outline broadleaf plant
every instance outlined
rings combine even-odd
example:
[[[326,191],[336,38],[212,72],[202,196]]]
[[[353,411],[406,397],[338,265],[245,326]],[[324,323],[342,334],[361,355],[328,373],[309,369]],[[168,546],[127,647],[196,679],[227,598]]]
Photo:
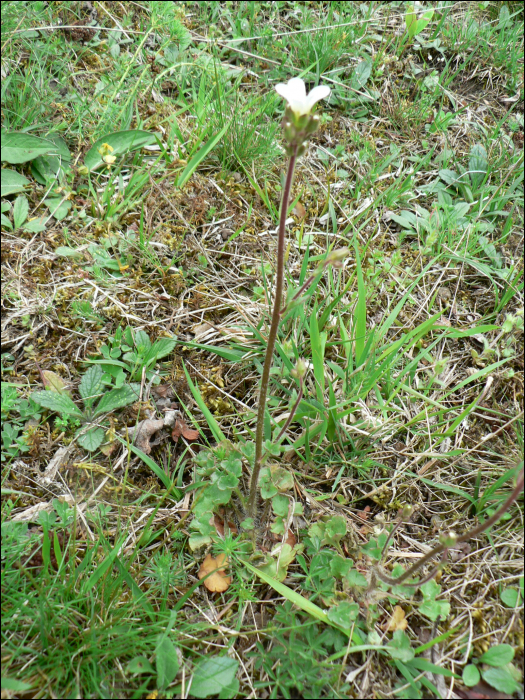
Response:
[[[78,444],[89,451],[94,451],[101,445],[104,439],[105,430],[100,424],[102,420],[102,416],[132,403],[137,400],[139,393],[138,386],[125,385],[100,395],[104,387],[103,376],[103,368],[99,365],[94,365],[86,371],[79,385],[79,392],[84,404],[84,409],[79,408],[76,404],[68,395],[55,391],[51,387],[46,390],[33,392],[30,398],[39,405],[70,419],[76,420],[82,425],[75,434]],[[95,401],[100,398],[99,402],[94,406]]]

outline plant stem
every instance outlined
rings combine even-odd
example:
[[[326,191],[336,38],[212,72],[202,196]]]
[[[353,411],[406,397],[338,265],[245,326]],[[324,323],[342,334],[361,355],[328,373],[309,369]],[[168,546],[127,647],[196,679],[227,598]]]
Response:
[[[456,538],[456,545],[465,542],[472,538],[477,536],[486,530],[498,521],[510,507],[520,494],[524,487],[524,470],[522,468],[518,476],[516,486],[504,504],[489,518],[471,530]],[[447,550],[447,545],[439,544],[402,575],[395,579],[387,576],[377,569],[375,571],[376,575],[385,583],[392,586],[402,584],[405,580],[409,578],[420,568],[436,555]],[[435,574],[439,567],[436,567],[433,573]],[[421,582],[415,585],[421,585]],[[428,576],[425,581],[429,578]]]
[[[297,148],[296,146],[289,160],[289,165],[282,197],[278,238],[276,279],[273,310],[260,388],[256,430],[255,453],[254,465],[251,480],[248,504],[248,517],[255,518],[257,507],[257,488],[262,462],[264,422],[270,372],[275,344],[280,318],[280,310],[283,293],[284,279],[285,233],[285,226],[293,177],[297,156]]]

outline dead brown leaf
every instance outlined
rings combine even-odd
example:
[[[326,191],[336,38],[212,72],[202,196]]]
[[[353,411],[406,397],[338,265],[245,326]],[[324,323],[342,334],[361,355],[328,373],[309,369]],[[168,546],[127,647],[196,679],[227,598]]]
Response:
[[[223,568],[228,565],[228,560],[225,554],[221,553],[215,558],[208,554],[202,563],[198,573],[199,580],[205,578],[204,584],[207,589],[212,592],[223,592],[227,590],[232,581],[231,577],[227,576]]]
[[[160,384],[160,385],[152,387],[151,392],[156,398],[174,398],[175,396],[174,392],[172,388],[169,384]]]
[[[225,528],[224,519],[218,515],[214,515],[214,524],[216,528],[218,534],[223,538],[225,533]],[[228,525],[230,533],[234,534],[234,535],[238,534],[238,530],[234,523],[228,520]]]
[[[164,420],[157,420],[145,419],[138,423],[134,432],[134,444],[147,455],[151,454],[152,447],[150,444],[150,440],[153,435],[164,426]]]
[[[302,219],[305,218],[306,214],[306,210],[302,203],[301,202],[297,202],[297,203],[293,209],[293,214],[295,214],[298,218]]]
[[[182,418],[177,418],[174,426],[172,432],[172,437],[175,442],[178,442],[179,437],[182,435],[186,440],[193,441],[199,439],[199,431],[190,428],[185,422]]]

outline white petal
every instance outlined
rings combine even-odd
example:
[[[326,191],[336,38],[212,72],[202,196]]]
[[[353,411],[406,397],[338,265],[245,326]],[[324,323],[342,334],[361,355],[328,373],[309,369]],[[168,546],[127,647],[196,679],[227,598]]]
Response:
[[[322,85],[314,88],[310,92],[307,97],[307,111],[310,112],[313,106],[319,101],[329,96],[331,91],[331,89],[327,86]]]
[[[306,90],[304,82],[301,78],[291,78],[287,84],[280,83],[275,86],[276,91],[287,101],[293,111],[298,114],[308,113],[307,104]]]

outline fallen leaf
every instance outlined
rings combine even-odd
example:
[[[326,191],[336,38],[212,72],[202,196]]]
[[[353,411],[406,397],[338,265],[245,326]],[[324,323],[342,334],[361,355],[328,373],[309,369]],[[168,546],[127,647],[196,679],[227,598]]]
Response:
[[[213,325],[206,322],[197,324],[192,327],[191,330],[194,334],[195,338],[193,339],[197,340],[206,335],[209,331],[214,329]]]
[[[305,208],[301,202],[297,202],[293,210],[293,213],[298,217],[302,219],[306,216],[306,212]]]
[[[358,512],[359,517],[361,517],[361,519],[366,520],[368,519],[371,508],[367,505],[363,510]]]
[[[293,548],[297,542],[297,538],[290,528],[287,532],[287,537],[283,540],[282,535],[274,534],[273,532],[271,536],[273,541],[278,542],[289,544]]]
[[[169,384],[161,384],[151,388],[151,392],[155,397],[162,398],[174,398],[175,396],[173,389]]]
[[[147,455],[151,454],[152,447],[150,443],[150,437],[164,426],[164,420],[159,420],[145,419],[138,423],[133,433],[133,441],[135,445]]]
[[[385,631],[393,631],[404,630],[408,627],[408,623],[405,617],[405,613],[402,607],[396,605],[392,615],[384,627]]]
[[[214,524],[216,528],[218,534],[222,537],[224,537],[225,531],[225,527],[223,518],[218,515],[214,515]],[[238,535],[238,530],[234,523],[228,520],[228,526],[231,534]]]
[[[209,574],[211,574],[204,580],[204,584],[207,589],[212,592],[223,592],[227,590],[233,580],[227,575],[222,567],[228,565],[228,560],[225,554],[221,553],[215,559],[209,553],[202,563],[198,573],[198,576],[201,580]]]
[[[287,539],[286,537],[285,543],[289,544],[292,548],[296,545],[297,541],[297,539],[295,535],[292,531],[293,530],[288,530],[287,535]]]
[[[172,438],[176,443],[181,435],[187,440],[192,441],[199,439],[199,431],[189,428],[189,427],[182,418],[177,418],[174,426],[172,432]]]

